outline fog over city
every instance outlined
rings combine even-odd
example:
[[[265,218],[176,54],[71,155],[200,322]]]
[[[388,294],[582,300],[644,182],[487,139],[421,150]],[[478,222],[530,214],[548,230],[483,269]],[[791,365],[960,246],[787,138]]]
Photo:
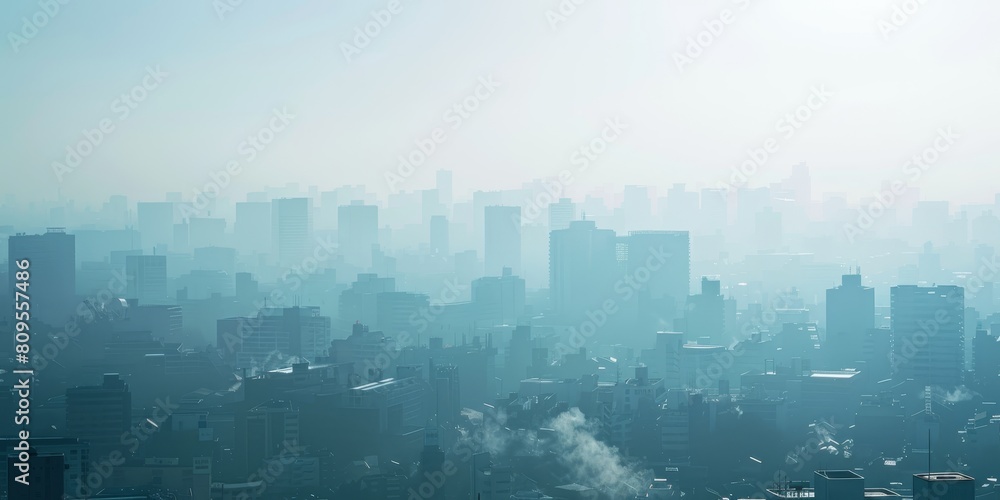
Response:
[[[564,0],[485,2],[386,0],[348,2],[219,0],[111,3],[34,0],[0,5],[7,46],[1,48],[0,225],[0,390],[1,499],[400,499],[829,499],[1000,499],[1000,189],[992,181],[1000,152],[994,116],[1000,113],[1000,37],[992,26],[1000,4],[979,0],[951,4],[926,0],[607,2]]]

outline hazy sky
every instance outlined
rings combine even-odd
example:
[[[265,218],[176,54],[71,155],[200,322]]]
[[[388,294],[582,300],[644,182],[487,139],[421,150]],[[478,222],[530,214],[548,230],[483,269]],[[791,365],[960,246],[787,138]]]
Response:
[[[431,187],[434,169],[454,169],[456,190],[511,187],[570,168],[573,151],[601,135],[606,119],[616,118],[628,126],[586,172],[577,174],[574,188],[632,183],[666,187],[675,182],[714,187],[748,156],[746,151],[774,138],[778,148],[749,183],[757,186],[788,174],[793,164],[806,160],[812,168],[817,191],[847,191],[854,197],[869,195],[885,181],[902,179],[905,159],[932,146],[940,128],[951,127],[960,136],[918,184],[925,196],[991,201],[1000,152],[996,118],[1000,113],[1000,34],[993,25],[1000,15],[996,0],[927,1],[885,37],[897,0],[806,2],[788,0],[583,2],[563,20],[555,17],[561,3],[574,6],[571,0],[433,1],[401,0],[388,25],[347,60],[344,48],[390,1],[246,1],[219,16],[219,0],[173,2],[70,2],[22,41],[25,17],[45,20],[36,1],[2,2],[0,12],[6,43],[0,50],[1,147],[4,178],[0,194],[14,193],[20,199],[54,199],[60,189],[65,197],[92,200],[123,192],[134,198],[160,199],[165,191],[183,191],[185,199],[233,160],[244,169],[226,189],[233,199],[263,186],[294,182],[330,187],[364,182],[382,194],[388,190],[384,174],[439,127],[445,136],[427,162],[400,186],[404,191]],[[80,165],[58,179],[52,165],[104,120],[115,127]],[[276,108],[295,116],[252,161],[238,149],[245,138],[267,126]],[[807,103],[814,86],[833,93],[789,138],[775,127],[780,118]],[[445,114],[454,103],[475,95],[480,77],[500,83],[456,129]],[[126,117],[119,96],[142,84],[149,66],[167,74]],[[696,57],[679,72],[676,56],[715,19],[728,20]]]

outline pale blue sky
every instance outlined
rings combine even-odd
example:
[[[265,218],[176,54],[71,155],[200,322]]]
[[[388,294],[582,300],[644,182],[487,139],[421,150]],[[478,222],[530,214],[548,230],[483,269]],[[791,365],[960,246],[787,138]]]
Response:
[[[245,1],[220,20],[210,0],[167,2],[71,2],[15,52],[10,39],[39,8],[37,2],[3,2],[0,23],[6,42],[0,49],[0,150],[6,179],[0,194],[12,192],[21,199],[55,199],[58,187],[66,197],[91,201],[124,191],[134,198],[160,199],[165,191],[183,191],[185,198],[238,155],[239,142],[266,125],[274,108],[286,107],[296,118],[228,188],[230,197],[289,181],[329,188],[362,182],[385,194],[384,173],[438,126],[448,135],[426,164],[401,186],[405,191],[430,187],[436,168],[454,169],[456,190],[510,187],[569,168],[572,152],[600,134],[606,118],[617,117],[630,126],[585,175],[577,176],[577,187],[629,184],[714,186],[769,136],[778,138],[780,148],[749,184],[760,185],[783,176],[800,160],[811,164],[818,191],[848,191],[854,197],[870,195],[884,180],[905,179],[903,161],[933,144],[938,128],[952,126],[961,136],[918,185],[925,196],[964,200],[992,200],[992,182],[1000,155],[996,120],[1000,107],[1000,35],[992,25],[1000,16],[1000,4],[991,0],[927,1],[887,40],[878,28],[903,1],[869,0],[810,2],[768,0],[585,2],[553,31],[545,12],[558,8],[559,0],[400,2],[402,11],[349,63],[340,49],[388,1]],[[58,182],[51,165],[105,117],[117,127],[81,165]],[[456,131],[446,127],[443,112],[475,90],[478,77],[490,75],[502,85]],[[813,85],[823,85],[835,94],[789,139],[775,131],[775,121],[807,100]],[[114,99],[142,81],[147,66],[158,66],[169,76],[123,121],[111,110]],[[725,9],[732,10],[732,22],[680,73],[673,56]]]

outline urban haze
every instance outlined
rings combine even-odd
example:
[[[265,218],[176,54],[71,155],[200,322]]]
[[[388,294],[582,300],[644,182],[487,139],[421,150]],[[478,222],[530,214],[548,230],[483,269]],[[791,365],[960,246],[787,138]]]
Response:
[[[211,500],[818,499],[1000,500],[1000,189],[991,183],[1000,153],[992,120],[1000,111],[1000,38],[993,27],[1000,5],[986,0],[844,0],[832,3],[751,0],[663,1],[544,0],[493,2],[370,0],[352,2],[229,0],[106,2],[31,0],[0,5],[1,64],[0,180],[0,430],[2,499]]]

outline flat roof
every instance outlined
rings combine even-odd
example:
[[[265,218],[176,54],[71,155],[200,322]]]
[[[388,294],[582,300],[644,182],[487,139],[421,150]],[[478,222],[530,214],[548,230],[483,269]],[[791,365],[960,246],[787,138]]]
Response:
[[[822,470],[818,471],[815,471],[816,474],[830,479],[863,479],[863,477],[852,471],[848,470]]]
[[[815,492],[811,487],[800,491],[790,490],[780,491],[768,488],[767,492],[779,499],[792,499],[815,498]],[[864,488],[864,498],[902,498],[902,496],[894,491],[882,488]]]
[[[858,375],[860,372],[852,371],[813,371],[810,375],[811,378],[824,378],[845,379],[852,378]]]
[[[929,481],[975,481],[972,477],[956,472],[940,472],[934,473],[915,474],[914,476]]]

